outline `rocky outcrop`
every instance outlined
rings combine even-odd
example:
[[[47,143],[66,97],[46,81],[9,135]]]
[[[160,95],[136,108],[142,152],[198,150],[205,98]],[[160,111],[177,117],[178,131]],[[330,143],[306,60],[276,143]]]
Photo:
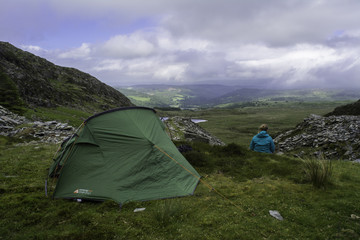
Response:
[[[3,133],[14,130],[15,127],[21,124],[28,123],[29,121],[24,117],[13,113],[0,105],[0,132]],[[1,135],[6,135],[4,134],[3,134]]]
[[[356,160],[360,159],[360,116],[336,116],[324,117],[316,115],[312,115],[307,118],[294,129],[281,134],[274,139],[278,152],[292,152],[297,156],[301,157],[305,155],[322,156],[328,159],[333,159]]]
[[[0,106],[0,135],[17,138],[26,142],[32,141],[48,143],[60,143],[66,138],[74,133],[75,129],[71,126],[66,123],[62,123],[55,121],[40,122],[40,121],[33,122],[29,120],[22,116],[20,116],[9,111],[5,107]]]
[[[199,142],[203,142],[207,143],[211,145],[224,145],[226,144],[208,132],[195,123],[189,118],[177,117],[171,117],[164,120],[164,123],[167,128],[169,135],[173,141],[180,141]]]

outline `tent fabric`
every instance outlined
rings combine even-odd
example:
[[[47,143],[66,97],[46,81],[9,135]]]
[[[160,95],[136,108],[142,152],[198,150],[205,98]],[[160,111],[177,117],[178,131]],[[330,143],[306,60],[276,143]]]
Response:
[[[54,198],[77,198],[99,200],[111,199],[122,204],[126,202],[168,198],[192,195],[199,181],[200,176],[181,154],[166,133],[165,128],[153,109],[139,107],[117,109],[95,115],[85,121],[82,128],[65,143],[61,147],[49,171],[49,176],[59,175],[53,195]]]

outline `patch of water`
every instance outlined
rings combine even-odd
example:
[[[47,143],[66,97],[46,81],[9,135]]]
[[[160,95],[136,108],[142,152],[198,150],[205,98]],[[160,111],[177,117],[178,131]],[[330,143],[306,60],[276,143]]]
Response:
[[[199,119],[191,119],[192,122],[197,123],[206,122],[209,120]],[[169,119],[169,117],[161,117],[160,119],[161,121],[165,121]]]
[[[197,123],[206,122],[209,120],[199,119],[191,119],[192,122]]]

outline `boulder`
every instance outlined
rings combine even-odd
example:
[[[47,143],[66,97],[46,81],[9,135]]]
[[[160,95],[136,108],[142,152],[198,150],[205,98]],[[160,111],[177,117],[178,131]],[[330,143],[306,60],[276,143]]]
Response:
[[[169,135],[173,141],[180,141],[199,142],[203,142],[207,143],[211,145],[225,145],[225,143],[205,130],[196,123],[195,123],[189,118],[181,117],[175,116],[177,117],[173,117],[165,118],[163,121],[168,131]]]

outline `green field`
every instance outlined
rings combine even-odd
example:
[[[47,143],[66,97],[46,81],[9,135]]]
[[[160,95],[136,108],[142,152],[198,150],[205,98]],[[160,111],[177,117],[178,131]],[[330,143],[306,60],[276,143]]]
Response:
[[[290,156],[282,156],[252,152],[247,149],[250,139],[257,131],[257,127],[264,122],[270,125],[270,134],[275,135],[279,132],[295,126],[311,113],[323,115],[342,103],[338,103],[272,104],[268,106],[233,109],[218,109],[194,111],[168,112],[158,111],[163,116],[178,115],[208,119],[200,125],[229,144],[223,147],[213,147],[203,144],[192,144],[193,150],[184,155],[203,177],[202,180],[213,188],[201,183],[196,190],[194,196],[145,202],[134,202],[125,204],[121,210],[117,204],[111,201],[100,203],[87,202],[79,203],[68,200],[54,200],[44,195],[44,179],[58,145],[17,145],[16,140],[0,137],[0,239],[170,239],[360,239],[360,206],[359,202],[360,182],[360,165],[348,162],[332,161],[331,181],[319,188],[314,187],[305,173],[304,162]],[[284,219],[280,221],[270,216],[269,210],[278,210]],[[145,211],[134,213],[134,208],[145,207]],[[81,117],[69,114],[69,118]],[[55,183],[50,182],[50,191]],[[68,121],[76,123],[76,118]]]
[[[124,94],[137,106],[152,107],[156,106],[161,107],[177,107],[181,106],[181,103],[184,99],[184,95],[180,94],[181,90],[177,89],[170,88],[166,89],[142,89],[142,91],[136,91],[131,88],[123,88],[118,90]]]

